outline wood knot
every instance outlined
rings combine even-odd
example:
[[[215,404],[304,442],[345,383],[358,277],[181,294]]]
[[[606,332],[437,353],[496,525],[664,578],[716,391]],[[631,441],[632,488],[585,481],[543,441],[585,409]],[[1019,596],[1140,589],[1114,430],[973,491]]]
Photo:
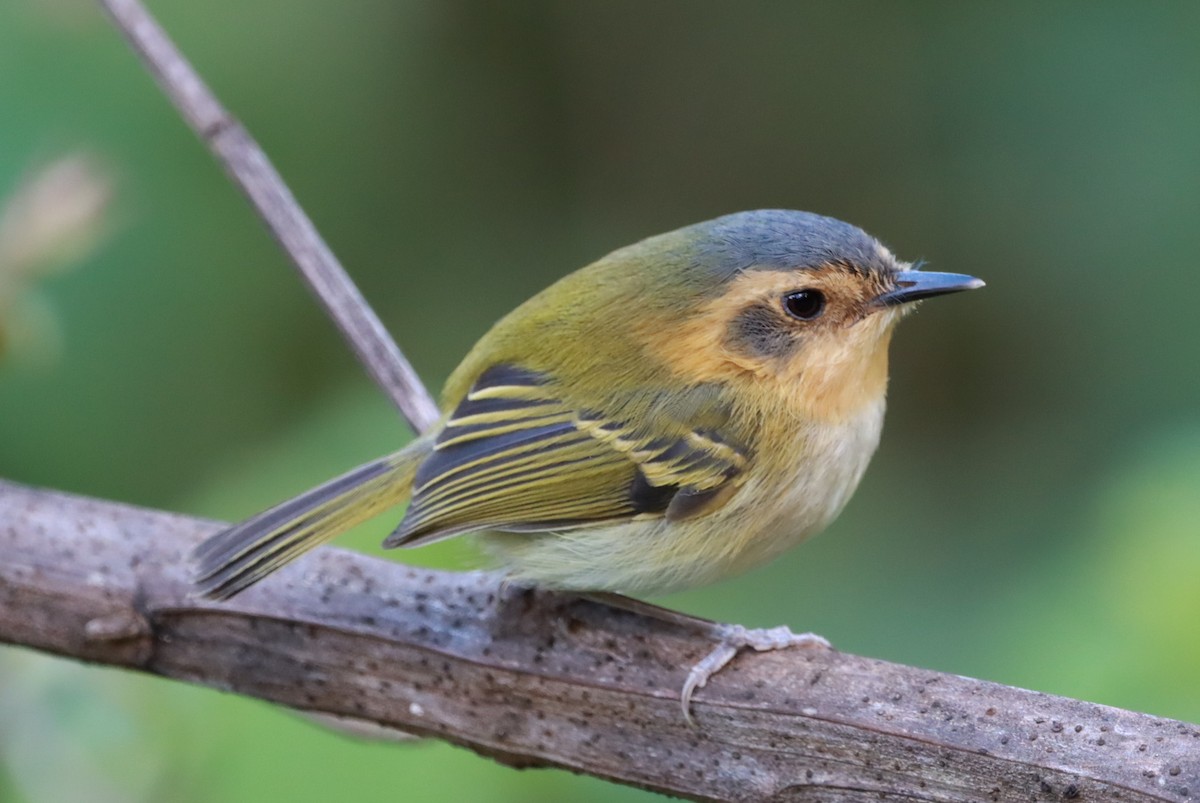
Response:
[[[149,636],[153,633],[149,621],[137,611],[130,609],[89,620],[84,627],[84,632],[87,639],[94,642],[113,642],[130,640]]]

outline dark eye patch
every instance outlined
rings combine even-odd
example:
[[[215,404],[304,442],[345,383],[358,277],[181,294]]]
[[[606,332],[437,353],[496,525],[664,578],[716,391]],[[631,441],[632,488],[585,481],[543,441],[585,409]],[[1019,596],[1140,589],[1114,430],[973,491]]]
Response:
[[[786,357],[797,347],[798,342],[776,309],[766,303],[747,306],[732,320],[726,336],[726,346],[739,353],[758,358],[775,357]]]

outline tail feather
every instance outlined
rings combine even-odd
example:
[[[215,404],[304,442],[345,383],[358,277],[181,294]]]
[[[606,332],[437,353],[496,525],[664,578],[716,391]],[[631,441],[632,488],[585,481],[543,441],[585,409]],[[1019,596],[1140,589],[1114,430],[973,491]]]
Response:
[[[428,443],[418,440],[402,451],[364,465],[219,533],[200,544],[193,555],[198,569],[195,583],[202,595],[214,599],[228,599],[308,551],[331,540],[356,525],[402,502],[409,494],[416,467],[428,452]]]

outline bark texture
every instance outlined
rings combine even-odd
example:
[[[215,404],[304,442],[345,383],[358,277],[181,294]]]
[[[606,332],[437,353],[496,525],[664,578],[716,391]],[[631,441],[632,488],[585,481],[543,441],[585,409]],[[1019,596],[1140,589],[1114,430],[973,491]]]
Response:
[[[562,595],[503,587],[492,575],[431,572],[327,548],[300,560],[227,604],[192,598],[187,555],[193,545],[223,525],[213,522],[0,482],[0,641],[193,682],[298,708],[444,739],[516,767],[557,766],[697,800],[854,801],[879,800],[966,801],[1189,801],[1200,792],[1200,730],[1191,724],[825,650],[800,650],[741,655],[695,696],[693,728],[679,714],[678,692],[689,666],[711,647],[704,638],[660,621]]]

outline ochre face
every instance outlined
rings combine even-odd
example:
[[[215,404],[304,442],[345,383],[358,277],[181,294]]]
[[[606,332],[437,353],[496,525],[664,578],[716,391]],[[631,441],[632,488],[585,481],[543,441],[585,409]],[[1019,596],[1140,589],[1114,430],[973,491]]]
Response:
[[[645,334],[653,352],[683,377],[692,381],[737,383],[769,408],[783,407],[809,417],[832,421],[842,420],[883,396],[887,379],[887,348],[891,333],[905,307],[882,307],[874,301],[893,286],[893,275],[865,271],[848,264],[834,263],[806,270],[748,270],[735,277],[720,294],[677,325]]]

